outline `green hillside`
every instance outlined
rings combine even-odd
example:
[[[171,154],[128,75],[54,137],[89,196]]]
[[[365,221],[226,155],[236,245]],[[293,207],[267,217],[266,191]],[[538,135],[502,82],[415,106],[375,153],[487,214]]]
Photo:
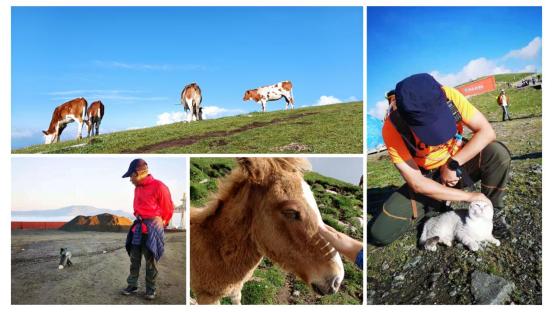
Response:
[[[345,277],[340,289],[336,294],[325,296],[319,296],[314,294],[310,287],[298,279],[292,274],[287,274],[281,270],[268,259],[264,259],[251,280],[246,283],[242,291],[242,304],[362,304],[362,271],[344,259]],[[363,193],[361,188],[311,171],[305,175],[306,182],[310,184],[318,204],[324,221],[335,228],[346,233],[359,240],[363,240],[363,227],[358,218],[362,218],[362,204]],[[209,195],[217,190],[217,180],[230,172],[235,165],[234,158],[192,158],[190,174],[190,198],[192,207],[201,207],[205,205]],[[223,303],[230,303],[226,299]],[[327,192],[327,189],[336,193]]]
[[[494,211],[494,234],[501,242],[501,247],[488,247],[474,254],[461,245],[448,248],[441,246],[435,254],[417,248],[417,232],[413,230],[387,247],[368,246],[367,262],[368,302],[378,304],[462,304],[476,303],[471,288],[471,275],[475,270],[501,277],[515,284],[515,288],[506,303],[525,304],[542,304],[542,149],[541,90],[526,88],[521,90],[505,89],[511,100],[510,110],[513,121],[501,122],[501,109],[496,102],[497,92],[476,96],[469,99],[490,121],[496,132],[498,140],[504,142],[512,153],[511,178],[505,199],[506,207],[501,211]],[[385,152],[368,156],[368,191],[367,195],[369,219],[381,211],[382,204],[394,190],[405,183]],[[527,75],[501,75],[497,81],[514,81]]]
[[[361,102],[356,102],[278,111],[263,113],[254,113],[189,123],[180,122],[168,125],[134,130],[116,132],[98,136],[91,139],[71,140],[49,145],[36,145],[16,150],[12,153],[361,153],[363,146],[363,113],[363,106]],[[117,116],[106,115],[105,118],[116,119]]]

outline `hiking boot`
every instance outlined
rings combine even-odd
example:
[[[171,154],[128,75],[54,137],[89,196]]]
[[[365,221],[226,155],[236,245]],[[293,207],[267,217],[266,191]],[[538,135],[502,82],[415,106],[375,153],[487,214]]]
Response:
[[[130,286],[130,285],[123,289],[121,290],[121,294],[125,295],[126,296],[137,293],[138,289],[136,286]]]
[[[144,298],[148,300],[153,300],[154,298],[155,300],[156,294],[155,290],[149,289],[147,289],[145,294],[144,297]]]

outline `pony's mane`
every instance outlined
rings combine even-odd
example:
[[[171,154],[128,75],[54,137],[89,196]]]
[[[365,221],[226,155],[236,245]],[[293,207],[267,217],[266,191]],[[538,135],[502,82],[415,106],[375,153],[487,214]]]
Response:
[[[239,188],[248,183],[266,187],[272,184],[274,180],[288,174],[295,174],[302,176],[305,171],[311,170],[311,165],[307,160],[300,158],[237,158],[238,166],[232,170],[230,174],[219,181],[218,186],[218,191],[210,196],[210,199],[204,208],[192,208],[190,211],[190,223],[201,223],[208,217],[216,213],[218,209],[232,197],[236,195]]]

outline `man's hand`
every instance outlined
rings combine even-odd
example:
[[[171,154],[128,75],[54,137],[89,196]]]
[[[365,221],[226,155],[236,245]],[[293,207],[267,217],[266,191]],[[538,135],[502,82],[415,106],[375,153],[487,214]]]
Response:
[[[362,243],[342,233],[337,231],[333,228],[327,225],[319,225],[319,234],[324,238],[340,253],[344,255],[348,259],[353,262],[355,262],[358,253],[363,247]]]
[[[442,185],[443,184],[447,186],[450,187],[456,186],[460,179],[461,178],[457,177],[456,171],[450,169],[448,169],[447,164],[440,167],[440,173]]]
[[[154,219],[154,224],[160,227],[165,227],[165,223],[160,216],[156,216]]]
[[[472,192],[474,193],[469,193],[471,194],[471,198],[469,202],[480,201],[486,202],[487,203],[491,206],[493,207],[492,203],[491,202],[483,193],[477,192]]]

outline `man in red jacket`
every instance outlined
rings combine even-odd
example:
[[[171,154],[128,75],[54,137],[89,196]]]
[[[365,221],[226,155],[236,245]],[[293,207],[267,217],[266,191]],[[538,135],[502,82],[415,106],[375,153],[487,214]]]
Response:
[[[123,176],[123,178],[130,177],[130,181],[135,185],[134,201],[133,206],[136,219],[131,227],[127,236],[126,248],[131,260],[130,273],[127,279],[128,287],[122,290],[122,294],[129,295],[137,292],[137,288],[142,256],[144,256],[146,263],[146,289],[145,298],[151,300],[155,298],[156,294],[157,261],[161,258],[164,250],[164,227],[166,227],[171,219],[174,209],[174,207],[169,190],[161,181],[154,179],[149,172],[147,163],[142,159],[136,159],[131,162],[127,172]]]

